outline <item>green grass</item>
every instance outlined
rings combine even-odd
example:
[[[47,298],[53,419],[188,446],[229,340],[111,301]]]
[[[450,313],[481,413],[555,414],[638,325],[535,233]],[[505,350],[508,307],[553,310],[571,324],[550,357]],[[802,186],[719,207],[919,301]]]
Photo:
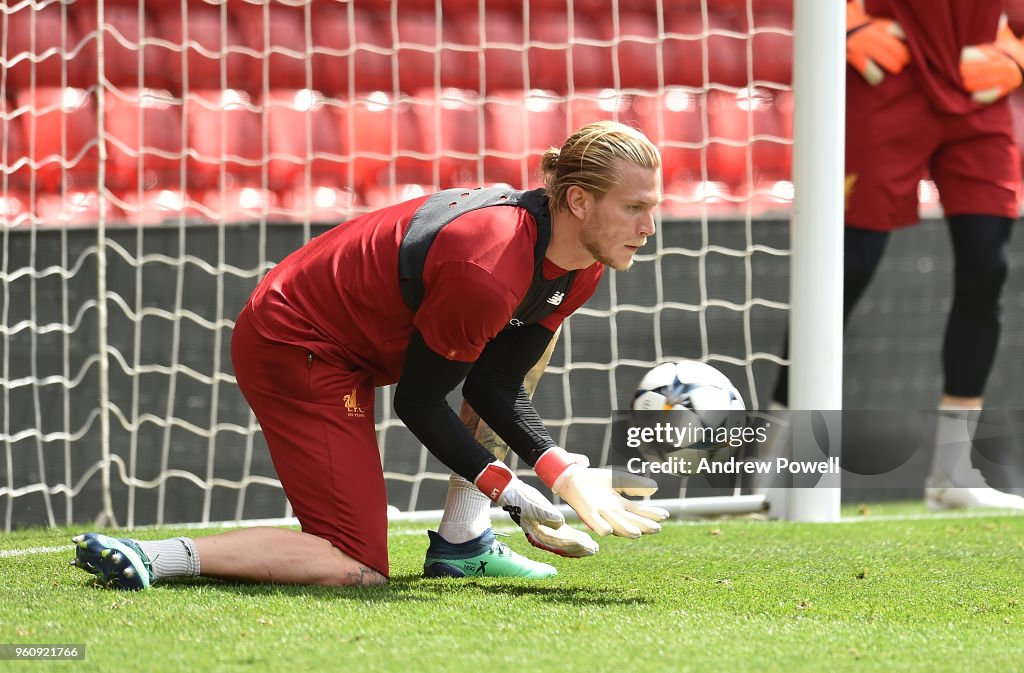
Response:
[[[93,588],[87,575],[67,565],[72,553],[67,530],[33,530],[0,536],[0,551],[66,545],[65,552],[0,557],[0,643],[86,643],[89,665],[132,670],[303,670],[420,672],[425,671],[533,671],[572,672],[721,671],[725,672],[1018,671],[1024,656],[1024,594],[1020,561],[1024,553],[1024,516],[993,515],[962,518],[918,516],[920,507],[874,508],[849,524],[801,524],[740,520],[668,524],[660,535],[637,541],[604,539],[600,555],[584,560],[554,559],[560,575],[552,580],[425,580],[418,577],[427,538],[409,523],[394,527],[391,540],[392,582],[386,587],[342,589],[240,585],[206,580],[168,582],[151,591],[131,594]],[[79,668],[83,662],[0,662],[0,670]],[[520,552],[531,549],[517,533],[507,541]],[[136,534],[150,539],[177,532],[147,530]]]

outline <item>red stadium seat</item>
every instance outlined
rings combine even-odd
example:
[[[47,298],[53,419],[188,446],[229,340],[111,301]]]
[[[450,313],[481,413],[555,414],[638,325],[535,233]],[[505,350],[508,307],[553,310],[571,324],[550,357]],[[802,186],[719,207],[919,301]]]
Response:
[[[746,50],[745,38],[722,33],[743,34],[743,29],[737,19],[714,13],[708,15],[708,26],[705,32],[704,20],[700,13],[673,11],[666,14],[665,22],[666,36],[664,51],[665,80],[667,84],[701,87],[709,83],[740,87],[747,85]],[[705,83],[704,40],[708,54],[707,68],[709,72]]]
[[[752,91],[746,90],[736,95],[715,91],[709,92],[708,107],[708,125],[710,136],[708,148],[708,171],[710,179],[724,182],[743,192],[756,188],[757,183],[769,181],[788,180],[790,176],[790,147],[777,139],[785,139],[784,121],[769,91],[760,89]],[[752,136],[771,136],[771,138],[752,139]],[[747,152],[748,143],[750,147],[749,163]]]
[[[39,190],[53,192],[65,189],[95,187],[97,182],[99,130],[95,97],[83,89],[51,87],[20,90],[16,97],[16,107],[30,110],[22,118],[21,124],[25,139],[25,146],[35,167],[34,179]]]
[[[658,28],[655,14],[635,12],[620,13],[617,37],[610,29],[607,38],[617,38],[618,72],[620,86],[628,88],[650,88],[657,87],[659,83],[658,56]],[[613,28],[609,22],[607,28]]]
[[[154,14],[159,36],[174,45],[179,45],[177,52],[172,52],[167,61],[167,77],[171,88],[182,89],[187,83],[188,88],[210,89],[219,88],[245,88],[248,83],[248,75],[243,69],[247,61],[238,51],[242,41],[233,18],[218,8],[199,3],[190,3],[186,19],[182,14],[180,5],[161,7]],[[185,66],[182,65],[181,49],[185,50]],[[187,29],[188,39],[187,48],[184,38]],[[222,61],[225,69],[223,78],[221,72]]]
[[[568,90],[570,82],[574,88],[600,88],[614,86],[612,70],[612,51],[602,36],[602,31],[582,14],[574,16],[571,44],[569,26],[564,14],[539,12],[530,14],[530,45],[528,55],[531,87],[546,89],[562,92]],[[568,59],[571,50],[572,59],[571,72]]]
[[[443,36],[445,45],[458,45],[460,49],[444,48],[441,53],[442,85],[470,89],[477,91],[501,89],[522,88],[526,85],[525,76],[526,69],[523,58],[524,30],[520,16],[510,12],[504,12],[488,9],[484,16],[482,35],[478,8],[475,3],[470,9],[455,13],[454,20],[443,23]],[[481,70],[481,55],[484,61]]]
[[[156,25],[149,14],[143,13],[141,19],[138,6],[121,6],[114,4],[105,7],[104,14],[103,47],[104,55],[103,65],[105,78],[117,87],[164,87],[170,84],[167,75],[167,59],[176,57],[180,59],[180,55],[150,42],[158,37]],[[83,61],[94,76],[97,72],[98,34],[97,14],[93,11],[76,11],[74,15],[80,35],[89,36],[86,46],[74,57]],[[145,39],[146,47],[140,46]]]
[[[106,91],[105,96],[105,130],[108,142],[107,181],[114,189],[152,189],[179,185],[182,177],[184,152],[181,107],[165,89],[133,89]]]
[[[703,95],[681,87],[670,87],[657,97],[636,98],[635,107],[641,127],[652,141],[661,149],[663,168],[663,180],[667,185],[677,182],[695,183],[705,179],[702,164],[702,146],[704,142],[703,120],[705,105]]]
[[[311,29],[314,47],[313,66],[313,86],[328,95],[341,98],[349,97],[350,86],[354,91],[392,90],[392,61],[386,50],[390,48],[390,32],[385,24],[382,34],[378,16],[362,10],[353,11],[350,18],[348,10],[341,6],[314,4]]]
[[[416,122],[420,144],[417,149],[431,157],[425,168],[425,178],[432,178],[433,166],[437,164],[437,183],[442,188],[467,185],[474,182],[478,174],[479,158],[481,150],[480,127],[480,101],[475,92],[461,89],[446,88],[441,90],[435,99],[433,89],[419,91],[411,106],[412,113]]]
[[[199,207],[204,216],[214,222],[233,223],[251,222],[273,217],[275,213],[279,211],[277,194],[269,190],[251,186],[208,190],[203,197],[202,203]]]
[[[0,163],[0,189],[3,189],[4,178],[9,189],[15,189],[27,187],[29,182],[28,149],[26,145],[22,126],[24,114],[15,115],[13,111],[4,98],[0,96]]]
[[[577,90],[572,98],[568,102],[570,118],[570,124],[573,130],[593,122],[603,120],[616,120],[643,129],[634,105],[637,95],[621,93],[615,89],[587,89]]]
[[[263,99],[269,135],[269,188],[276,190],[300,184],[327,184],[343,187],[348,181],[345,141],[336,122],[336,118],[319,93],[308,89],[280,89],[270,91]]]
[[[37,3],[20,3],[20,9],[8,12],[6,8],[9,3],[4,3],[5,26],[3,38],[0,42],[0,54],[8,65],[4,68],[7,92],[28,87],[32,85],[46,87],[65,86],[87,86],[91,77],[94,82],[95,68],[84,74],[82,69],[87,66],[87,59],[74,59],[69,56],[79,44],[79,34],[73,24],[71,9],[63,17],[60,3],[49,3],[37,9],[32,6]]]
[[[435,79],[435,65],[439,56],[436,49],[440,43],[440,34],[434,13],[423,12],[400,13],[397,19],[397,40],[395,44],[397,59],[398,91],[409,93],[425,87],[433,86]]]
[[[763,82],[790,84],[792,76],[793,36],[782,31],[792,32],[792,16],[784,14],[774,13],[754,15],[755,31],[751,39],[752,45],[752,66],[754,79]]]
[[[351,150],[353,182],[361,192],[373,186],[409,183],[413,184],[430,182],[429,161],[410,155],[412,151],[423,152],[418,126],[407,99],[403,97],[397,98],[381,90],[356,98],[348,107],[336,110],[341,138]]]
[[[189,90],[185,103],[187,114],[189,155],[188,160],[188,184],[190,188],[204,190],[218,186],[223,176],[227,185],[234,186],[258,183],[261,176],[263,159],[266,154],[263,150],[262,115],[258,108],[250,99],[248,93],[232,89],[218,90]]]
[[[238,3],[231,6],[243,45],[254,52],[255,56],[245,55],[243,68],[249,73],[248,88],[255,92],[276,88],[302,89],[312,86],[312,81],[307,81],[306,55],[309,46],[305,36],[305,13],[303,8],[273,3],[256,5],[245,3]]]
[[[29,196],[26,192],[8,191],[0,191],[0,222],[4,227],[30,226],[32,217],[32,210]]]
[[[293,222],[319,222],[335,224],[345,221],[352,216],[355,203],[354,193],[349,190],[325,185],[303,185],[283,192],[281,199],[283,218]]]
[[[94,226],[98,223],[102,211],[105,221],[116,224],[124,222],[124,215],[110,199],[101,199],[99,193],[94,190],[74,190],[58,193],[42,193],[37,196],[35,207],[35,217],[40,227],[63,227]]]
[[[134,226],[150,226],[177,222],[184,218],[190,221],[209,221],[208,215],[190,193],[179,189],[159,189],[146,191],[130,190],[117,196],[123,204],[123,215],[126,222]]]
[[[564,105],[553,92],[539,90],[506,92],[492,96],[486,105],[486,132],[487,154],[485,158],[485,175],[488,182],[507,182],[517,188],[540,184],[539,166],[541,154],[552,146],[560,147],[566,136],[566,119]]]

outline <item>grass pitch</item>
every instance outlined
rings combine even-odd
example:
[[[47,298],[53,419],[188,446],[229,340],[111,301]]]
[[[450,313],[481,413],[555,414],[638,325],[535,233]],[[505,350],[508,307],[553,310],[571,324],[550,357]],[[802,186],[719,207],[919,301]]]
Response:
[[[215,581],[169,581],[148,592],[124,593],[94,588],[88,576],[67,564],[74,554],[69,537],[80,530],[34,530],[0,536],[0,643],[86,643],[86,662],[0,662],[0,670],[61,669],[103,666],[148,671],[330,670],[359,672],[498,671],[604,672],[705,671],[739,672],[1018,671],[1024,658],[1024,515],[932,516],[906,506],[895,517],[878,508],[834,525],[737,520],[667,524],[660,535],[636,541],[605,538],[599,556],[583,560],[560,559],[532,550],[519,533],[505,540],[515,549],[556,564],[560,575],[552,580],[427,580],[419,577],[427,540],[421,523],[392,526],[392,582],[386,587],[343,589],[234,584]],[[173,530],[135,532],[146,539],[183,533]]]

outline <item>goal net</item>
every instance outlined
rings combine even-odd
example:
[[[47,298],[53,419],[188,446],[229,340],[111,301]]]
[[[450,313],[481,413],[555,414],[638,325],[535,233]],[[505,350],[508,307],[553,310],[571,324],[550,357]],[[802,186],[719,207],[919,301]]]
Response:
[[[609,412],[626,407],[643,372],[664,360],[686,358],[710,361],[733,379],[751,409],[763,406],[781,358],[788,293],[788,219],[793,190],[790,180],[792,0],[283,0],[268,2],[241,0],[7,0],[0,7],[0,216],[2,235],[2,448],[0,492],[5,528],[96,521],[127,526],[290,517],[258,425],[236,387],[228,352],[234,319],[262,274],[312,236],[360,212],[444,187],[507,183],[517,188],[537,187],[539,155],[585,122],[607,117],[640,127],[663,149],[665,194],[659,230],[628,273],[607,273],[596,297],[568,322],[535,401],[558,441],[601,465],[611,463]],[[377,426],[390,503],[406,512],[442,507],[448,473],[392,415],[390,388],[377,391]],[[683,483],[665,483],[659,497],[680,497]]]

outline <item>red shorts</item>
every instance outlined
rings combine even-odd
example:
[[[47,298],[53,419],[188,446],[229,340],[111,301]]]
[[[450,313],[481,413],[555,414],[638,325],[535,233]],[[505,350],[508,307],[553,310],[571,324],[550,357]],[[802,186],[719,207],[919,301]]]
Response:
[[[350,557],[388,577],[389,573],[387,538],[387,498],[374,425],[374,388],[369,374],[328,365],[310,353],[307,349],[265,339],[253,326],[251,308],[247,305],[238,318],[232,338],[232,359],[238,384],[263,430],[276,472],[304,532],[324,538]]]
[[[1016,218],[1018,214],[1018,192],[1020,184],[1020,167],[1010,106],[1005,99],[966,115],[957,115],[940,112],[933,108],[909,71],[897,76],[887,75],[880,85],[873,87],[851,70],[848,74],[846,115],[846,224],[853,227],[885,231],[918,223],[918,182],[930,175],[938,188],[945,215],[974,214]]]

